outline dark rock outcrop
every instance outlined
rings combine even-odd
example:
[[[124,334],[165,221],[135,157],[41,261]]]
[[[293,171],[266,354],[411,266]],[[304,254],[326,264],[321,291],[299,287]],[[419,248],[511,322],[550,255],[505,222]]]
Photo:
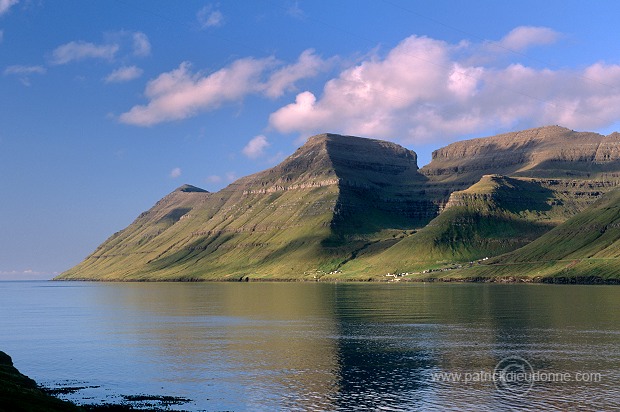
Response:
[[[0,351],[0,411],[13,412],[48,412],[73,411],[78,412],[82,410],[71,403],[63,401],[47,394],[43,390],[39,388],[36,382],[18,371],[14,366],[11,357],[5,353]]]

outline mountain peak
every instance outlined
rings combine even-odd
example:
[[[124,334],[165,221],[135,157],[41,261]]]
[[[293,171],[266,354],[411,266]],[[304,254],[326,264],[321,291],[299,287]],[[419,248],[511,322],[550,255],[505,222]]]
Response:
[[[408,178],[416,180],[418,167],[416,153],[395,143],[360,137],[325,133],[311,137],[291,155],[274,167],[250,176],[245,177],[234,183],[233,187],[243,186],[243,190],[252,192],[278,189],[308,185],[321,186],[327,184],[376,184],[383,185],[393,183],[395,176],[399,179]]]
[[[620,139],[616,136],[605,136],[591,132],[580,132],[555,125],[456,142],[433,152],[432,162],[423,168],[422,173],[435,179],[442,180],[446,177],[453,179],[463,178],[472,182],[479,179],[482,175],[494,173],[528,176],[536,169],[539,175],[549,177],[566,175],[566,171],[580,171],[585,168],[593,172],[592,166],[620,160]]]
[[[192,185],[188,184],[185,184],[181,186],[174,190],[174,192],[193,192],[208,193],[208,191]]]
[[[361,137],[328,133],[311,136],[304,145],[298,149],[298,152],[303,152],[319,147],[324,148],[326,154],[334,161],[341,160],[349,164],[356,163],[364,164],[367,163],[381,163],[390,164],[396,162],[400,163],[404,166],[417,168],[417,154],[413,151],[405,148],[395,143],[387,141]]]

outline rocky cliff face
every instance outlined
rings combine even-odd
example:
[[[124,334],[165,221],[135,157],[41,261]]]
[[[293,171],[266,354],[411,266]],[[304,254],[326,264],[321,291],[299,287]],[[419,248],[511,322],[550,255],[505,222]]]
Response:
[[[497,174],[508,176],[538,179],[541,185],[555,192],[565,205],[565,217],[584,209],[606,191],[620,185],[620,134],[614,133],[607,136],[588,132],[578,132],[558,126],[548,126],[523,131],[457,142],[435,151],[431,163],[422,168],[419,172],[428,179],[429,195],[434,198],[441,211],[446,206],[451,193],[464,190],[477,182],[486,175]]]
[[[242,186],[248,191],[254,190],[275,191],[288,189],[292,184],[312,187],[323,186],[327,184],[336,184],[353,186],[378,187],[393,183],[394,178],[401,180],[419,179],[416,153],[394,143],[351,136],[344,136],[332,134],[321,134],[309,138],[305,144],[280,164],[272,168],[241,179],[234,183],[235,190]]]
[[[433,152],[432,162],[421,170],[421,173],[435,180],[453,180],[473,178],[475,176],[494,173],[500,173],[506,175],[525,175],[538,171],[549,174],[555,173],[560,177],[566,177],[566,171],[582,171],[584,167],[593,171],[601,171],[614,162],[620,161],[620,134],[614,133],[608,136],[586,132],[578,132],[558,126],[550,126],[454,143]]]

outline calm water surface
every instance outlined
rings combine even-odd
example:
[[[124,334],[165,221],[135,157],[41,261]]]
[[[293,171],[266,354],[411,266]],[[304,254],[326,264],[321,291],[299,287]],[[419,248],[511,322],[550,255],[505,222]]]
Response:
[[[0,282],[0,349],[10,354],[21,371],[49,387],[83,387],[66,397],[82,404],[123,401],[123,395],[167,395],[192,399],[169,409],[218,411],[223,410],[361,410],[611,410],[620,408],[620,286],[372,284],[241,283],[146,283]],[[492,382],[493,372],[500,360],[517,359],[519,370],[537,372],[526,381]]]

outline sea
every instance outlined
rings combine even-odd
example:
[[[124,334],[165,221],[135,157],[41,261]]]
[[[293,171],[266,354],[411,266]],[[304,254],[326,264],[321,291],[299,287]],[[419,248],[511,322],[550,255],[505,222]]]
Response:
[[[126,404],[150,410],[217,411],[407,411],[426,410],[459,411],[620,410],[620,286],[580,285],[390,283],[285,283],[267,282],[215,283],[118,283],[27,281],[0,281],[0,349],[11,356],[16,367],[41,385],[78,404]]]

